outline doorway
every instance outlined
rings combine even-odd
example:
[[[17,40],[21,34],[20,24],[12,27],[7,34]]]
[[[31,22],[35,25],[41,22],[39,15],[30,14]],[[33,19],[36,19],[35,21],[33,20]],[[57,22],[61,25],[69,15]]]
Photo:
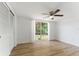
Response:
[[[35,22],[35,40],[48,40],[48,22]]]

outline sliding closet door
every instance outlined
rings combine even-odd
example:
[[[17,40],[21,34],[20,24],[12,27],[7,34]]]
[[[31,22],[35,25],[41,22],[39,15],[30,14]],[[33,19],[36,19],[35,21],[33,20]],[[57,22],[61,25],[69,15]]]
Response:
[[[10,12],[8,8],[1,2],[0,3],[0,56],[3,55],[9,55],[13,46],[12,47],[13,43],[13,40],[11,36],[11,29],[12,31],[10,20],[11,20],[10,17]],[[11,43],[12,43],[12,44],[11,45]]]

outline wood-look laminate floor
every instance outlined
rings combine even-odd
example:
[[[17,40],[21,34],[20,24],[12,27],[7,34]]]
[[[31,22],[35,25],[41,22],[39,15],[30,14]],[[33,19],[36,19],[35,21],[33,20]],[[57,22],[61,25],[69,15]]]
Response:
[[[78,47],[68,44],[58,41],[37,41],[39,42],[32,43],[20,44],[15,47],[12,51],[10,55],[11,56],[79,56],[79,47]]]

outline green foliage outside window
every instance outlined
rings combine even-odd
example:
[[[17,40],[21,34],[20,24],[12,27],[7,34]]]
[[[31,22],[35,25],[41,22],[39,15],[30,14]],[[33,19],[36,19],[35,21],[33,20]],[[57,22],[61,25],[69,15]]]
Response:
[[[48,24],[46,23],[41,22],[37,22],[36,25],[36,35],[47,35],[48,33]]]

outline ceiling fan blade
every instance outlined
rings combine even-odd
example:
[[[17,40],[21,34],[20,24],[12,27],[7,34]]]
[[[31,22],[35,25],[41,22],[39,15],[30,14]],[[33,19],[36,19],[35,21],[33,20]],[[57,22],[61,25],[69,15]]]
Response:
[[[51,11],[50,10],[49,14],[53,14],[55,12]]]
[[[60,10],[61,9],[57,9],[53,14],[53,15],[59,12]]]
[[[65,16],[63,15],[53,15],[56,16]]]

